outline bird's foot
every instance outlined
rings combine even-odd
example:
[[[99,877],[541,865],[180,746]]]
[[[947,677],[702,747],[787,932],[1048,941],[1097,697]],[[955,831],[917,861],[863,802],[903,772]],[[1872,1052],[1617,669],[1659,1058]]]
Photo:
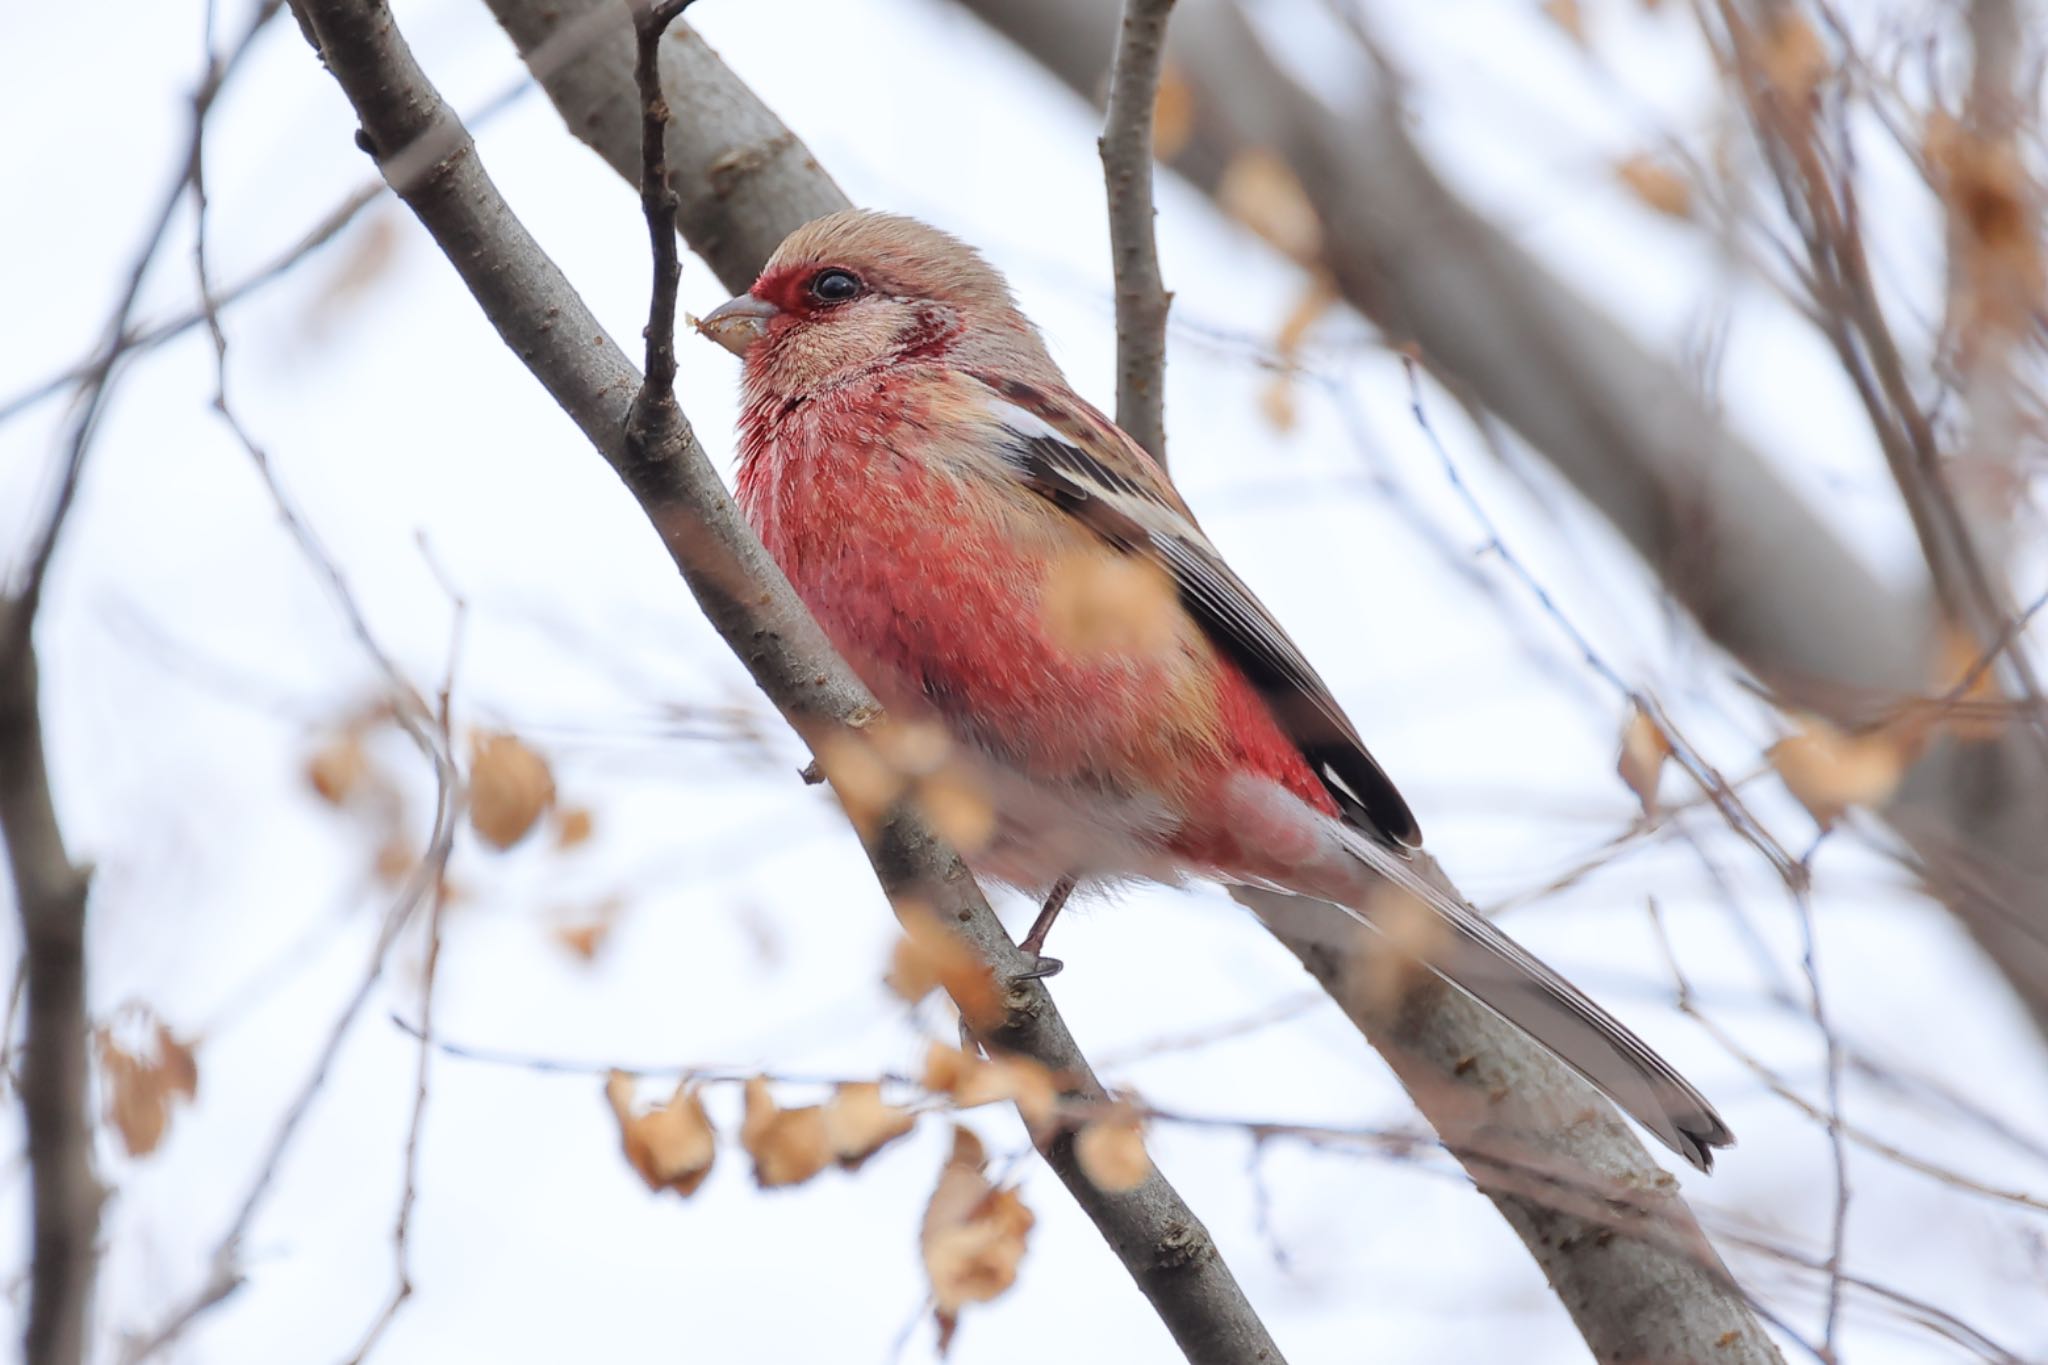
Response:
[[[1033,953],[1033,965],[1012,974],[1012,979],[1019,982],[1048,979],[1060,973],[1064,967],[1063,960],[1042,954]]]

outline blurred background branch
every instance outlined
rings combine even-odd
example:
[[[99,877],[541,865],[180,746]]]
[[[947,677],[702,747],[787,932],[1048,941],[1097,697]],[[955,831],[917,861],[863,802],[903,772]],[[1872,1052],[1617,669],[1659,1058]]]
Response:
[[[1358,82],[1373,93],[1346,114],[1329,108],[1278,63],[1233,0],[1184,0],[1170,36],[1168,59],[1188,86],[1193,131],[1171,165],[1212,196],[1235,159],[1257,150],[1278,154],[1294,174],[1321,228],[1311,254],[1392,346],[1409,346],[1450,389],[1498,415],[1609,521],[1707,633],[1785,705],[1852,727],[1871,721],[1870,697],[1918,696],[1935,671],[1943,622],[1918,593],[1893,590],[1873,575],[1760,453],[1731,432],[1682,377],[1461,201],[1433,171],[1405,128],[1400,84],[1361,46],[1355,61]],[[2029,685],[2005,696],[2027,721],[1991,742],[1933,744],[1882,810],[1930,890],[1955,913],[2046,1032],[2048,1025],[2048,861],[2048,770],[2035,729],[2039,694]],[[1101,99],[1116,29],[1109,0],[959,0],[1086,99]],[[1932,574],[1976,638],[1989,643],[2013,608],[1996,568],[1962,556],[1963,529],[1936,510],[1947,505],[1932,432],[1916,418],[1917,447],[1899,467],[1917,520],[1928,523]],[[1911,403],[1894,357],[1886,403]],[[1822,323],[1842,316],[1822,298]],[[1843,352],[1860,369],[1862,344]]]

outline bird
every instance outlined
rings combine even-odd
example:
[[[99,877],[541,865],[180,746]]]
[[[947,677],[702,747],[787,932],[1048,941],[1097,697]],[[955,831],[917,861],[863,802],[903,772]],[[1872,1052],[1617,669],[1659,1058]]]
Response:
[[[698,330],[742,359],[736,497],[744,516],[831,641],[889,713],[940,725],[993,815],[989,836],[961,852],[975,872],[1045,899],[1023,947],[1036,955],[1069,891],[1139,881],[1214,880],[1245,899],[1280,897],[1381,932],[1385,950],[1406,952],[1556,1055],[1700,1171],[1735,1138],[1706,1097],[1626,1026],[1481,916],[1434,867],[1411,809],[1302,651],[1215,548],[1159,463],[1071,387],[1000,273],[964,241],[910,217],[854,208],[801,225],[781,243],[748,291],[700,319]]]

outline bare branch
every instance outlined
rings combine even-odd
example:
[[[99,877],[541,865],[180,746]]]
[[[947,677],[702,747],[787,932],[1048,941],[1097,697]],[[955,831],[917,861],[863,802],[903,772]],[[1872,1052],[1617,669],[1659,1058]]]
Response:
[[[1161,277],[1154,229],[1153,160],[1155,110],[1165,51],[1166,25],[1175,0],[1125,0],[1102,138],[1098,142],[1105,175],[1114,276],[1117,341],[1117,424],[1164,466],[1166,455],[1163,409],[1167,315],[1171,300]]]
[[[448,683],[444,685],[438,711],[431,711],[376,638],[333,558],[286,493],[269,458],[244,425],[229,401],[227,340],[211,280],[204,158],[195,152],[190,164],[190,181],[197,210],[194,259],[200,314],[212,343],[215,387],[212,406],[250,459],[286,527],[385,682],[392,717],[430,763],[436,782],[435,810],[427,849],[386,911],[362,977],[333,1024],[309,1074],[287,1108],[225,1234],[213,1248],[205,1281],[152,1329],[125,1341],[122,1365],[137,1365],[173,1343],[193,1322],[239,1290],[245,1280],[241,1257],[244,1240],[336,1059],[383,974],[391,948],[424,900],[432,897],[429,956],[421,1001],[425,1027],[431,1029],[431,1004],[447,869],[465,792],[454,757],[449,695],[458,648],[451,642]],[[427,1051],[421,1049],[414,1111],[406,1154],[406,1176],[394,1238],[398,1277],[394,1294],[366,1336],[354,1360],[365,1356],[410,1294],[409,1227],[414,1198],[419,1131],[424,1116]],[[458,630],[464,609],[457,600]]]
[[[1531,1040],[1468,997],[1421,972],[1392,1002],[1355,942],[1331,942],[1326,906],[1248,888],[1232,890],[1298,958],[1386,1060],[1444,1143],[1525,1243],[1598,1360],[1716,1360],[1772,1365],[1780,1355],[1671,1180],[1612,1106]],[[1451,886],[1431,864],[1428,874]]]
[[[506,205],[457,119],[419,68],[386,11],[369,0],[298,0],[297,9],[362,122],[362,137],[384,168],[424,138],[436,151],[424,174],[394,180],[394,186],[440,245],[500,334],[614,468],[642,507],[708,617],[789,722],[813,743],[840,727],[872,724],[878,708],[830,646],[738,513],[680,413],[659,444],[638,452],[629,428],[643,380]],[[1076,1163],[1071,1133],[1061,1132],[1040,1149],[1095,1222],[1190,1358],[1208,1362],[1281,1359],[1198,1219],[1157,1172],[1135,1190],[1117,1195],[1097,1190]],[[1007,982],[1027,966],[962,865],[909,806],[899,806],[878,828],[867,850],[885,889],[899,905],[913,899],[933,908]],[[1062,1077],[1073,1096],[1102,1098],[1101,1088],[1038,981],[1016,980],[1007,994],[1008,1015],[984,1041],[1034,1058]]]
[[[27,1017],[20,1076],[32,1187],[32,1272],[24,1357],[29,1365],[79,1365],[87,1356],[99,1210],[103,1193],[92,1167],[84,926],[88,875],[70,859],[52,801],[40,717],[38,665],[32,644],[33,608],[26,599],[0,599],[0,822],[22,930],[25,958]]]
[[[27,1022],[21,1075],[32,1189],[31,1289],[23,1348],[27,1365],[78,1365],[89,1351],[101,1189],[92,1167],[85,945],[88,874],[73,863],[56,817],[41,722],[39,668],[33,637],[46,578],[78,490],[86,459],[126,343],[130,317],[144,280],[158,256],[176,208],[199,169],[207,116],[220,90],[282,3],[262,0],[236,42],[223,55],[212,51],[210,13],[205,68],[192,98],[193,116],[180,171],[162,200],[105,329],[101,353],[90,369],[66,442],[55,496],[12,594],[0,593],[0,837],[4,837],[23,935]]]

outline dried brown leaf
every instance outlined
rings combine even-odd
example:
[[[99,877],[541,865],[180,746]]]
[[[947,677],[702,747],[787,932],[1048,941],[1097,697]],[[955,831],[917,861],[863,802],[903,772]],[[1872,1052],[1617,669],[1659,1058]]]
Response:
[[[1830,60],[1823,39],[1803,15],[1790,7],[1780,7],[1765,27],[1758,57],[1764,77],[1779,94],[1796,106],[1803,106],[1810,100],[1830,70]]]
[[[1059,1102],[1059,1089],[1051,1072],[1033,1059],[1013,1056],[984,1059],[936,1042],[929,1048],[921,1084],[927,1091],[949,1097],[956,1108],[964,1109],[1005,1100],[1015,1103],[1027,1124],[1041,1130],[1056,1118]]]
[[[669,1189],[687,1198],[707,1179],[716,1155],[716,1134],[702,1103],[698,1087],[682,1082],[666,1105],[640,1113],[634,1104],[636,1084],[629,1074],[613,1070],[607,1079],[606,1094],[620,1126],[624,1155],[652,1191]]]
[[[953,753],[953,743],[950,735],[940,723],[921,720],[889,720],[866,731],[875,751],[899,776],[908,778],[923,777],[938,773],[946,766]]]
[[[198,1082],[196,1057],[190,1045],[176,1038],[167,1025],[159,1021],[155,1033],[157,1067],[168,1093],[190,1100],[196,1099]]]
[[[619,896],[608,896],[588,908],[567,912],[550,932],[554,940],[575,956],[587,962],[593,961],[608,939],[624,906],[624,902]]]
[[[895,945],[885,982],[892,991],[907,1002],[915,1004],[936,988],[943,987],[970,1025],[978,1028],[1000,1020],[1001,1001],[991,968],[933,914],[920,906],[904,905],[899,915],[905,935]]]
[[[327,740],[308,758],[305,771],[308,783],[316,794],[331,805],[341,806],[362,787],[371,770],[359,732],[352,729]]]
[[[1075,1137],[1075,1156],[1082,1170],[1099,1189],[1113,1193],[1131,1190],[1144,1182],[1153,1167],[1144,1145],[1141,1119],[1135,1108],[1119,1103],[1107,1113],[1086,1122]]]
[[[419,864],[419,853],[411,838],[404,830],[392,828],[380,843],[373,859],[372,871],[380,883],[389,887],[395,887],[403,883]]]
[[[1353,952],[1351,981],[1361,1009],[1386,1016],[1399,1009],[1415,986],[1432,978],[1426,965],[1451,948],[1450,930],[1441,918],[1416,896],[1402,888],[1384,885],[1373,897],[1370,912],[1374,928],[1359,926]]]
[[[938,834],[963,854],[972,854],[987,846],[997,828],[996,812],[985,785],[974,771],[956,762],[923,779],[917,786],[917,803],[927,820]]]
[[[1278,432],[1292,431],[1298,417],[1295,395],[1297,377],[1294,367],[1314,326],[1325,314],[1338,297],[1334,283],[1325,271],[1313,271],[1307,285],[1283,319],[1274,343],[1280,366],[1259,397],[1261,412]]]
[[[1192,86],[1179,66],[1170,59],[1163,62],[1154,104],[1153,155],[1160,162],[1169,162],[1186,147],[1194,131],[1196,99]]]
[[[594,815],[588,808],[580,806],[558,808],[554,816],[556,848],[565,850],[579,846],[589,840],[594,830]]]
[[[1672,752],[1670,742],[1657,722],[1639,707],[1634,707],[1623,732],[1617,766],[1618,775],[1636,796],[1646,817],[1654,815],[1657,807],[1657,796],[1663,764]]]
[[[1254,147],[1237,154],[1227,164],[1217,186],[1216,199],[1225,211],[1280,251],[1304,266],[1320,261],[1324,236],[1320,218],[1300,181],[1286,161],[1274,151]]]
[[[915,1125],[917,1115],[908,1110],[888,1104],[881,1099],[881,1087],[877,1082],[841,1084],[824,1108],[824,1122],[827,1140],[836,1159],[846,1169],[855,1170],[883,1146],[911,1132]]]
[[[1997,683],[1995,668],[1983,665],[1984,652],[1971,632],[1952,623],[1944,623],[1938,635],[1938,656],[1935,673],[1935,689],[1944,700],[1934,718],[1956,739],[1966,742],[1990,742],[2003,736],[2011,710]]]
[[[1034,1218],[1013,1189],[995,1188],[983,1174],[984,1153],[981,1143],[968,1130],[956,1127],[954,1150],[942,1170],[923,1219],[920,1244],[943,1336],[948,1336],[961,1308],[969,1303],[991,1301],[1014,1284]]]
[[[1543,0],[1542,13],[1576,44],[1582,47],[1587,46],[1587,37],[1584,26],[1584,18],[1578,0]]]
[[[1939,112],[1929,120],[1925,151],[1936,189],[1946,207],[1950,225],[1951,275],[1951,326],[1969,357],[1989,343],[2003,341],[2032,325],[2043,294],[2044,274],[2040,226],[2040,193],[2012,139],[1990,137]]]
[[[1689,219],[1693,212],[1692,184],[1680,173],[1646,153],[1637,153],[1618,162],[1614,171],[1621,184],[1642,203],[1659,214],[1680,220]]]
[[[746,1083],[741,1143],[753,1160],[756,1182],[765,1189],[805,1183],[831,1163],[834,1155],[823,1110],[815,1105],[786,1110],[777,1106],[766,1078],[756,1077]]]
[[[554,801],[556,787],[545,759],[512,734],[489,731],[472,737],[469,820],[477,834],[495,848],[508,849],[523,839]]]
[[[1170,576],[1154,562],[1105,548],[1091,547],[1060,555],[1048,571],[1039,605],[1048,640],[1080,655],[1125,654],[1158,655],[1173,647],[1182,610]]]
[[[306,334],[321,338],[353,312],[373,287],[390,275],[404,240],[398,215],[387,211],[374,211],[364,216],[355,231],[346,235],[339,259],[313,296],[302,319]]]
[[[1898,729],[1883,729],[1864,734],[1847,734],[1818,717],[1800,717],[1800,730],[1769,748],[1766,755],[1786,786],[1823,828],[1833,825],[1849,807],[1882,804],[1895,792],[1914,756],[1915,745]]]
[[[198,1082],[197,1061],[189,1044],[175,1037],[167,1026],[158,1020],[146,1045],[133,1053],[120,1045],[109,1028],[95,1029],[94,1036],[102,1076],[105,1120],[116,1130],[127,1153],[134,1158],[148,1155],[159,1146],[169,1127],[174,1101],[195,1099]]]
[[[859,733],[835,732],[825,737],[816,748],[816,764],[858,830],[867,833],[878,823],[907,785],[902,772],[880,752],[875,743]]]

